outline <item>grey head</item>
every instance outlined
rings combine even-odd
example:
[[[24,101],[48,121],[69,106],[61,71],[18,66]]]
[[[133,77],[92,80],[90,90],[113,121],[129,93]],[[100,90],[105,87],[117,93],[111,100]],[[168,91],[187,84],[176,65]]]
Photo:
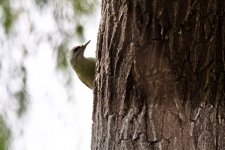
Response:
[[[90,39],[86,44],[79,46],[75,46],[71,51],[69,55],[70,55],[70,59],[69,57],[70,61],[75,60],[81,59],[84,58],[84,52],[86,48],[86,46],[90,43]]]

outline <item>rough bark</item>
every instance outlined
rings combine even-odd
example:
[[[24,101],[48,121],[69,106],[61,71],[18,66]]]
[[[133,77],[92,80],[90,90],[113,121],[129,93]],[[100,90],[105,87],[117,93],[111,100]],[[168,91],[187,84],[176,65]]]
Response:
[[[184,0],[180,1],[176,0],[102,0],[102,17],[98,36],[97,53],[97,65],[94,95],[93,128],[92,135],[92,150],[149,150],[153,149],[172,150],[176,149],[179,150],[225,150],[225,31],[225,1],[221,0]]]

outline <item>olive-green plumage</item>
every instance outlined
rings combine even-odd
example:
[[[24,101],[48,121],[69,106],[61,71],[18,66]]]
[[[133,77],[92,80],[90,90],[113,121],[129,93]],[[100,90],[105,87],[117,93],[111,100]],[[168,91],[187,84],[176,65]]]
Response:
[[[81,46],[76,46],[78,47],[73,48],[72,53],[70,55],[70,62],[77,75],[82,82],[91,89],[93,89],[93,84],[95,76],[95,59],[93,58],[85,58],[83,54],[86,47],[90,41],[87,42],[87,43]]]
[[[87,86],[92,89],[93,89],[93,83],[95,76],[95,59],[93,58],[84,58],[84,60],[74,60],[72,63],[73,68],[76,72],[77,75],[82,82]]]

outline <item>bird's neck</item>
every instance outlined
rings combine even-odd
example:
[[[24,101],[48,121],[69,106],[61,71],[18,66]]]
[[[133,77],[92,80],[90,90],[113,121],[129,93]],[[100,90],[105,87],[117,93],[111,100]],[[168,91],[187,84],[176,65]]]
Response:
[[[77,69],[81,69],[85,63],[86,61],[86,59],[83,55],[82,57],[80,56],[75,59],[72,59],[71,62],[72,65],[75,70]]]

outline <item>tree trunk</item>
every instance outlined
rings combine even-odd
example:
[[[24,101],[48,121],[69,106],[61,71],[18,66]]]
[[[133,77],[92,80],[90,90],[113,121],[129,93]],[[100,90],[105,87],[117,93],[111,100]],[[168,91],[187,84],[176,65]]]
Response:
[[[97,55],[97,65],[94,95],[93,128],[92,135],[92,150],[149,150],[153,149],[168,150],[225,150],[225,14],[225,1],[221,0],[184,0],[180,1],[174,0],[104,0],[102,3],[102,17],[98,36]]]

